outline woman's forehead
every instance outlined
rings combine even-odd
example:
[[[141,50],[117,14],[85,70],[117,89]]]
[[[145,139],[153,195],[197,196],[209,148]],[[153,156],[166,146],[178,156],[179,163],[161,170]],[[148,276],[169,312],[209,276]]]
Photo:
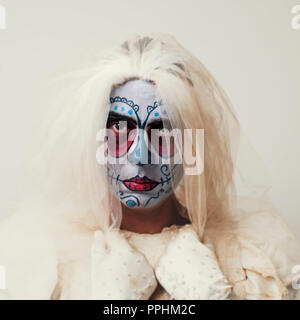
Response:
[[[113,89],[110,96],[114,97],[118,96],[127,98],[127,100],[132,100],[135,104],[142,105],[146,103],[153,104],[154,101],[158,100],[158,98],[155,85],[147,81],[139,79],[135,80],[130,80],[125,83],[124,84]]]
[[[124,84],[118,87],[113,89],[110,96],[110,103],[111,101],[110,111],[112,111],[119,114],[128,116],[134,119],[137,115],[140,118],[141,122],[155,118],[168,118],[166,111],[162,108],[161,104],[161,100],[158,95],[156,89],[155,85],[147,81],[138,79],[139,80],[132,80],[128,81]]]

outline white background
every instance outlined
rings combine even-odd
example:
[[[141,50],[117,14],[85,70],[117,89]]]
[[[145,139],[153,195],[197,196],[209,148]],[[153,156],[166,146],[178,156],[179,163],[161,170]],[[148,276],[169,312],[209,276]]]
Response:
[[[300,126],[300,30],[293,30],[290,25],[292,17],[291,9],[295,4],[300,4],[300,0],[263,0],[259,1],[247,0],[153,0],[149,1],[141,0],[94,0],[0,0],[0,4],[6,7],[7,29],[0,31],[0,141],[1,145],[0,188],[1,195],[0,216],[8,214],[13,203],[23,171],[23,165],[28,153],[37,107],[37,97],[41,83],[59,69],[69,58],[81,53],[84,49],[106,47],[117,44],[133,32],[143,34],[156,31],[168,32],[174,35],[178,41],[200,59],[212,73],[231,98],[243,129],[267,167],[272,186],[270,193],[271,198],[282,215],[300,239],[300,193],[300,150],[299,146]]]

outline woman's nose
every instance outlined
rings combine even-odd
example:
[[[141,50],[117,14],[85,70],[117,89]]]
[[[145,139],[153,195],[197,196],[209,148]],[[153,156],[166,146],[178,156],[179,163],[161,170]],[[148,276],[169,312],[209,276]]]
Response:
[[[128,156],[128,161],[134,164],[141,166],[150,163],[150,153],[148,147],[148,142],[146,134],[144,130],[143,129],[139,129],[138,134],[136,138],[137,139],[137,143],[134,150],[131,151]]]

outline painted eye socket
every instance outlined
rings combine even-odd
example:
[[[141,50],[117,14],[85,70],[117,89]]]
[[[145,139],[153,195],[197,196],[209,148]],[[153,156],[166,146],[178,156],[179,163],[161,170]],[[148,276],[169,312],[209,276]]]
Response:
[[[108,138],[108,151],[112,156],[116,157],[120,157],[124,155],[129,149],[133,142],[137,132],[135,123],[128,121],[124,121],[112,120],[107,125],[108,130],[107,134]]]
[[[170,134],[170,132],[171,126],[167,122],[165,126],[162,121],[158,121],[149,126],[148,131],[148,137],[151,144],[154,149],[158,152],[161,157],[166,157],[164,158],[172,157],[174,154],[174,142],[173,138]]]

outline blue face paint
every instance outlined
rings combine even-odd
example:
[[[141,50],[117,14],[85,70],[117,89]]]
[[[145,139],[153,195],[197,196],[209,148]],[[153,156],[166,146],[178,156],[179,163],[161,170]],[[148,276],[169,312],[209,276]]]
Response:
[[[120,115],[120,119],[126,115],[131,124],[134,124],[136,132],[134,140],[124,156],[128,158],[128,163],[124,164],[119,163],[115,164],[108,164],[107,171],[108,178],[111,186],[111,192],[117,196],[127,207],[134,208],[142,208],[155,207],[167,198],[174,190],[182,178],[183,172],[182,164],[157,164],[149,163],[152,159],[161,160],[161,155],[156,151],[150,147],[148,129],[154,123],[162,123],[169,120],[166,111],[161,109],[161,102],[157,95],[155,85],[143,80],[131,80],[113,90],[110,97],[111,107],[110,111],[115,111],[114,117]]]

